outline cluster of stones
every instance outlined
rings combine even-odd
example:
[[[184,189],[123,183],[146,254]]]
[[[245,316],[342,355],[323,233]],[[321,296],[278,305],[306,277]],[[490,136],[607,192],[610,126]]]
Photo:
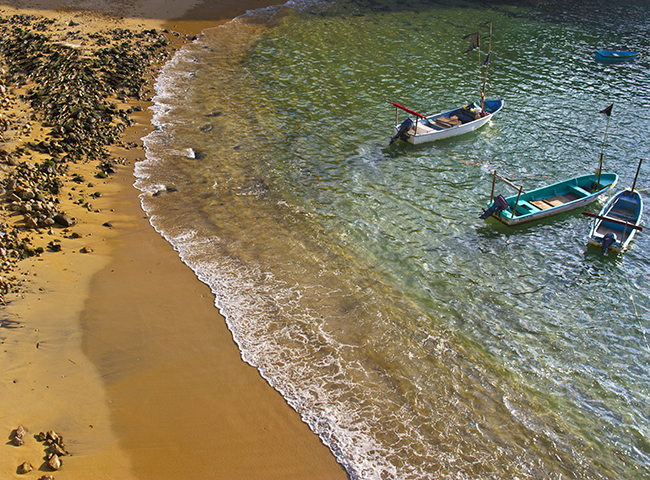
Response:
[[[9,80],[16,84],[35,85],[23,97],[51,130],[49,138],[29,147],[50,155],[57,161],[102,160],[109,157],[105,147],[116,142],[126,126],[130,125],[129,110],[118,109],[111,99],[142,98],[147,81],[147,70],[153,64],[158,64],[166,58],[168,42],[164,34],[151,30],[135,33],[128,30],[116,29],[104,34],[89,34],[86,39],[74,38],[84,44],[95,43],[93,48],[87,47],[92,54],[83,54],[86,50],[79,45],[54,41],[46,34],[26,28],[33,19],[29,16],[13,16],[12,21],[4,25],[0,49],[8,68]],[[107,43],[118,46],[97,47]]]
[[[62,457],[70,454],[65,448],[62,437],[61,437],[53,431],[48,431],[47,433],[41,432],[33,437],[39,442],[42,442],[46,447],[45,452],[48,467],[54,471],[59,470],[62,466],[61,456]],[[21,446],[25,443],[26,429],[21,425],[12,432],[11,439],[14,446]],[[24,462],[18,467],[17,471],[21,474],[30,473],[34,468],[30,462]],[[52,475],[44,475],[38,480],[53,480]]]
[[[58,197],[70,162],[97,162],[97,176],[103,178],[110,174],[116,161],[110,157],[107,147],[120,142],[120,134],[131,124],[130,115],[141,107],[119,109],[114,102],[129,98],[144,100],[150,79],[148,75],[169,56],[168,32],[149,30],[134,32],[124,28],[85,35],[73,30],[74,24],[70,21],[65,38],[56,39],[48,33],[55,21],[43,17],[28,15],[16,15],[0,19],[0,58],[3,64],[0,74],[0,136],[11,127],[11,120],[1,114],[1,110],[22,101],[31,108],[31,119],[40,121],[46,131],[43,140],[25,143],[13,151],[0,150],[0,162],[6,165],[4,178],[0,178],[0,206],[10,215],[22,215],[24,222],[0,223],[0,303],[4,303],[4,294],[15,290],[16,279],[4,276],[22,259],[43,252],[30,246],[29,233],[36,230],[70,226],[74,221],[59,210],[60,204]],[[30,164],[20,158],[34,151],[49,158],[39,164]],[[22,89],[25,93],[12,98],[10,92],[12,88]],[[28,134],[33,125],[27,123],[21,127]]]

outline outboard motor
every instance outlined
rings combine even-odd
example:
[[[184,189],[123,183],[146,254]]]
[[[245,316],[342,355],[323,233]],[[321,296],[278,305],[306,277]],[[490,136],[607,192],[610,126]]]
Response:
[[[389,145],[399,139],[406,140],[406,133],[413,127],[414,123],[411,118],[407,118],[399,127],[397,132],[395,136],[391,138]]]
[[[502,195],[498,195],[494,200],[492,205],[479,216],[479,218],[485,220],[494,214],[499,215],[503,211],[510,207],[506,200]]]
[[[617,241],[617,238],[615,234],[610,232],[605,235],[602,240],[602,243],[601,256],[606,256],[608,252],[609,247]]]

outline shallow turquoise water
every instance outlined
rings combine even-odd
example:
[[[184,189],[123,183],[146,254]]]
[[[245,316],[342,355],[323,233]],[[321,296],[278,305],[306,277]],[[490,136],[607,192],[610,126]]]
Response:
[[[492,169],[528,188],[596,170],[608,118],[597,112],[614,102],[605,148],[604,170],[620,174],[619,188],[631,185],[638,162],[649,151],[648,62],[605,65],[594,61],[595,49],[641,48],[650,13],[644,2],[512,5],[338,2],[293,4],[251,13],[230,24],[210,31],[177,55],[157,81],[156,131],[146,139],[147,160],[137,165],[137,184],[153,224],[175,247],[183,259],[212,290],[246,361],[256,366],[331,449],[353,478],[375,479],[394,478],[646,478],[650,473],[649,347],[650,307],[648,236],[642,232],[626,255],[603,258],[585,246],[590,222],[576,212],[515,229],[477,219],[490,194]],[[478,99],[477,59],[461,38],[491,19],[494,28],[487,98],[506,98],[504,111],[478,132],[426,145],[388,144],[394,120],[393,101],[430,114]],[[646,198],[647,173],[636,184]]]

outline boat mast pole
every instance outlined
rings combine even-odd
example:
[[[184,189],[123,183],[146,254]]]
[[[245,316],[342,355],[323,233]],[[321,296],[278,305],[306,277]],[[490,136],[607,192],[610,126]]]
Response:
[[[608,130],[610,119],[610,115],[608,115],[607,118],[607,122],[603,141],[601,149],[600,160],[598,171],[597,180],[596,184],[594,186],[594,191],[598,189],[599,189],[601,175],[603,162],[604,158],[604,149]]]
[[[631,188],[631,192],[633,192],[635,187],[636,183],[640,170],[643,159],[640,159],[636,174],[634,180],[633,184]]]
[[[489,42],[488,53],[486,59],[485,71],[481,93],[481,108],[483,111],[484,105],[485,95],[487,76],[489,65],[489,59],[491,51],[492,28],[492,24],[491,20],[489,24],[490,26]],[[479,49],[479,66],[480,64],[480,47]],[[480,73],[480,68],[479,71]]]
[[[478,71],[479,79],[478,77],[479,82],[479,86],[480,85],[482,73],[481,68],[481,55],[480,36],[480,31],[477,31],[478,46],[477,50],[479,70]]]

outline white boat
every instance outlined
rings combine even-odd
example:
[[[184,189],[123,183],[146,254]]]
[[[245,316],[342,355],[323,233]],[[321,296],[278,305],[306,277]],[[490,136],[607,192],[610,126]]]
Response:
[[[501,110],[504,104],[504,99],[483,100],[483,108],[476,104],[472,104],[444,112],[428,116],[422,115],[398,104],[392,103],[396,108],[395,136],[391,140],[390,144],[399,139],[406,141],[413,144],[418,144],[442,139],[471,132],[481,127],[491,120],[493,116]],[[398,113],[400,109],[416,116],[415,122],[409,117],[399,125],[398,120]]]
[[[492,25],[489,21],[490,32],[488,54],[481,60],[480,35],[479,31],[465,36],[462,39],[470,38],[472,42],[465,53],[478,49],[479,77],[482,82],[480,101],[432,115],[426,116],[393,102],[392,105],[396,107],[396,111],[394,129],[396,134],[390,139],[391,144],[399,139],[414,144],[419,144],[451,137],[471,132],[481,127],[490,121],[494,115],[499,112],[504,105],[504,99],[485,100],[485,94],[491,49]],[[400,110],[415,116],[415,121],[410,116],[400,123],[399,118]]]
[[[609,251],[620,253],[626,250],[637,232],[642,230],[640,223],[643,212],[643,203],[641,195],[634,189],[639,170],[638,170],[632,188],[619,192],[610,199],[597,215],[586,212],[582,214],[595,219],[589,234],[588,244],[601,249],[601,253],[604,257]]]

